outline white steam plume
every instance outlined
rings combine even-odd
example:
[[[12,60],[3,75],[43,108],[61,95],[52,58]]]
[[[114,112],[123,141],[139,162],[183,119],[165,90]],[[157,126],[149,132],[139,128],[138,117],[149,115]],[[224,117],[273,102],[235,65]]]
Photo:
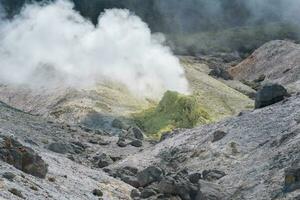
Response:
[[[178,59],[172,54],[168,47],[163,46],[161,38],[151,34],[150,29],[141,19],[126,10],[113,9],[105,11],[99,18],[99,22],[96,27],[72,9],[74,5],[64,0],[60,0],[54,3],[44,6],[35,4],[26,6],[15,19],[1,23],[0,30],[0,81],[7,83],[25,84],[33,86],[52,86],[62,82],[70,86],[81,87],[106,79],[117,81],[125,85],[134,93],[145,96],[160,95],[166,90],[176,90],[180,92],[187,92],[188,85]]]

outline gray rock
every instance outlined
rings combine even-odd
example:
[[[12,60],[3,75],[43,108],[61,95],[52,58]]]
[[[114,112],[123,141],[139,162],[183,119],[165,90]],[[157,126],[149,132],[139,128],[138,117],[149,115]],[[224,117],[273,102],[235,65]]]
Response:
[[[118,146],[123,148],[127,146],[126,140],[122,138],[119,138],[118,142],[117,143]]]
[[[12,165],[18,169],[23,171],[24,172],[40,178],[45,178],[46,175],[48,171],[48,166],[40,156],[32,149],[24,146],[13,138],[5,137],[0,138],[0,159],[7,163]]]
[[[187,172],[183,171],[175,174],[170,174],[165,176],[160,182],[158,186],[160,192],[164,194],[176,196],[181,196],[179,197],[183,200],[193,200],[197,196],[198,190],[198,185],[194,184],[189,181]]]
[[[198,183],[198,182],[202,177],[201,173],[193,173],[189,175],[189,179],[191,183]]]
[[[204,170],[202,173],[203,179],[206,180],[211,181],[220,179],[225,176],[226,176],[226,173],[223,172],[218,170]]]
[[[130,142],[130,146],[131,145],[135,147],[142,147],[143,146],[143,142],[140,140],[132,140],[134,141]]]
[[[161,180],[163,173],[163,171],[159,168],[154,166],[150,166],[138,173],[137,176],[140,186],[144,187],[154,182],[159,181]]]
[[[138,181],[137,177],[138,169],[133,167],[127,166],[126,167],[118,169],[113,172],[110,172],[111,175],[115,177],[119,177],[122,181],[136,188],[140,187],[139,181]]]
[[[10,192],[15,195],[23,199],[24,199],[24,196],[23,196],[21,191],[15,188],[11,188],[10,190],[9,188],[9,192]]]
[[[212,142],[216,142],[220,140],[226,136],[227,134],[228,133],[219,130],[217,132],[216,130],[213,134],[213,137]]]
[[[288,96],[288,93],[286,89],[282,86],[278,84],[266,84],[258,91],[255,100],[255,107],[256,109],[265,107],[276,103],[283,100],[284,98]]]
[[[134,137],[135,139],[142,140],[144,139],[144,133],[137,127],[133,127],[129,129],[129,135],[135,136]]]
[[[138,189],[134,189],[132,190],[130,195],[132,199],[136,199],[140,197],[141,195],[140,191]]]
[[[152,196],[156,195],[156,191],[154,189],[150,188],[146,188],[142,190],[140,197],[143,198],[148,198]]]
[[[3,173],[2,177],[7,179],[8,180],[12,181],[15,177],[16,175],[14,173],[10,172],[7,172]]]
[[[48,149],[56,153],[63,154],[64,154],[68,153],[73,152],[72,146],[69,144],[68,144],[61,142],[53,142],[55,143],[51,143],[48,147]]]
[[[82,143],[78,141],[74,142],[73,141],[70,145],[71,151],[68,153],[74,153],[79,154],[83,153],[88,146],[87,145]]]
[[[128,175],[124,174],[126,175],[123,175],[120,177],[122,181],[136,188],[140,187],[140,184],[137,178],[138,177]]]
[[[112,164],[113,164],[114,161],[111,158],[111,157],[104,153],[101,154],[101,155],[94,157],[94,161],[95,160],[97,161],[97,165],[99,168],[103,168],[108,166]]]

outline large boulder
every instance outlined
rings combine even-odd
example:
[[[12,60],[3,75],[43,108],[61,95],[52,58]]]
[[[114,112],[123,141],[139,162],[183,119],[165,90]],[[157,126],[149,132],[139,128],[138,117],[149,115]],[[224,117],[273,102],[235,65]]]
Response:
[[[138,169],[133,167],[127,166],[125,166],[125,167],[117,169],[114,171],[110,171],[109,173],[111,176],[120,178],[122,181],[136,188],[138,188],[140,186],[139,182],[137,178]]]
[[[144,139],[144,133],[137,127],[133,127],[129,129],[128,136],[135,139],[142,140]]]
[[[190,181],[188,177],[188,173],[184,171],[174,174],[170,174],[164,177],[160,182],[158,187],[160,192],[163,194],[170,195],[179,196],[184,200],[193,200],[195,199],[197,195],[199,190],[198,185],[191,182]]]
[[[138,181],[140,185],[140,186],[144,187],[154,182],[160,181],[162,177],[163,173],[163,171],[159,168],[155,166],[151,166],[141,171],[137,174]]]
[[[144,134],[138,127],[131,127],[128,131],[124,131],[119,135],[119,139],[117,143],[118,146],[121,147],[125,147],[129,144],[135,147],[141,147],[143,146]]]
[[[286,89],[282,86],[278,84],[267,84],[263,86],[262,87],[257,93],[255,100],[255,107],[256,109],[265,107],[273,104],[283,100],[284,98],[288,96],[288,93]]]
[[[40,178],[45,178],[46,175],[48,171],[48,166],[40,156],[32,149],[28,147],[23,146],[21,143],[14,139],[9,137],[4,136],[0,136],[0,159],[7,163],[12,165],[16,168],[23,171],[24,172]]]

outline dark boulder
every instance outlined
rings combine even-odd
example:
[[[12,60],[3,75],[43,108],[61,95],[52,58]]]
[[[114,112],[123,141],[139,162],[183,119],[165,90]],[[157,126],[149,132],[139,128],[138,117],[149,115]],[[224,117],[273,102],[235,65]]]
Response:
[[[131,145],[135,147],[142,147],[143,146],[143,142],[140,140],[132,140],[134,141],[130,142],[130,146]]]
[[[111,176],[120,178],[122,181],[136,188],[138,188],[140,185],[137,178],[138,169],[133,167],[127,166],[126,167],[118,169],[115,170],[109,173]]]
[[[138,180],[137,177],[129,175],[123,174],[125,175],[123,175],[120,177],[122,181],[136,188],[138,188],[140,185]]]
[[[189,179],[191,183],[198,183],[198,182],[202,177],[201,173],[193,173],[189,175]]]
[[[163,173],[163,171],[159,168],[154,166],[150,166],[143,170],[138,173],[137,176],[140,186],[144,187],[154,182],[160,181],[162,177]]]
[[[32,149],[28,147],[23,146],[21,143],[12,138],[3,136],[4,137],[0,137],[0,159],[7,163],[12,165],[16,168],[23,171],[24,172],[40,178],[45,178],[46,175],[48,171],[48,166],[40,156]]]
[[[219,131],[215,131],[213,134],[213,138],[212,141],[213,143],[218,141],[224,138],[227,134],[226,132],[218,130]]]
[[[140,191],[138,189],[134,189],[132,190],[130,195],[132,199],[138,199],[141,195]]]
[[[97,163],[97,167],[102,168],[106,167],[112,164],[114,163],[112,162],[114,162],[110,156],[104,153],[100,154],[102,155],[98,155],[93,158]]]
[[[144,138],[144,133],[137,127],[134,127],[130,128],[128,133],[130,137],[133,137],[133,139],[143,140]]]
[[[8,190],[8,191],[16,196],[17,196],[22,199],[25,199],[21,191],[15,188],[12,188]]]
[[[265,107],[276,103],[280,101],[284,100],[285,97],[289,96],[287,90],[282,86],[278,84],[266,84],[257,92],[255,100],[255,107],[256,109]]]
[[[160,182],[158,186],[160,193],[167,195],[179,196],[183,200],[194,200],[196,197],[198,193],[198,185],[190,182],[187,172],[178,172],[180,173],[173,174],[169,174],[165,176],[164,177]]]
[[[144,135],[142,131],[138,128],[137,127],[133,127],[126,131],[122,131],[122,132],[119,136],[119,141],[118,139],[117,145],[120,147],[125,147],[129,144],[136,147],[140,147],[142,146],[142,142],[144,139]]]
[[[103,192],[102,191],[98,189],[94,189],[92,192],[93,195],[95,196],[99,196],[99,197],[103,196]]]

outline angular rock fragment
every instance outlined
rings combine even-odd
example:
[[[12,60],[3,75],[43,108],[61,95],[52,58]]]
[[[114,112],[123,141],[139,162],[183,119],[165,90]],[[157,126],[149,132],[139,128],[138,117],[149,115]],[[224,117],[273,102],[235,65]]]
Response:
[[[130,195],[132,199],[136,199],[140,197],[141,195],[140,191],[138,189],[134,189],[132,190]]]
[[[154,182],[159,181],[161,180],[163,173],[163,171],[159,168],[155,166],[150,166],[138,173],[137,176],[140,186],[144,187]]]
[[[183,200],[191,200],[195,199],[198,193],[198,185],[190,182],[188,177],[188,173],[184,171],[174,174],[170,174],[164,177],[160,182],[158,187],[160,192],[164,194],[178,196]]]
[[[98,189],[94,189],[92,192],[93,195],[95,196],[99,196],[99,197],[103,196],[103,192],[102,191]]]
[[[129,129],[129,135],[134,136],[135,139],[142,140],[144,139],[144,133],[137,127],[133,127]]]
[[[28,147],[23,146],[21,143],[14,139],[9,137],[3,136],[4,137],[0,137],[0,159],[7,163],[12,165],[16,168],[23,171],[24,172],[40,178],[45,178],[46,175],[48,171],[48,166],[40,156],[32,149]]]
[[[142,147],[143,145],[142,141],[140,140],[132,140],[134,141],[130,142],[130,146],[131,145],[135,147]]]
[[[225,176],[226,176],[226,173],[223,172],[218,170],[204,170],[202,173],[203,179],[206,180],[211,181],[220,179]]]

